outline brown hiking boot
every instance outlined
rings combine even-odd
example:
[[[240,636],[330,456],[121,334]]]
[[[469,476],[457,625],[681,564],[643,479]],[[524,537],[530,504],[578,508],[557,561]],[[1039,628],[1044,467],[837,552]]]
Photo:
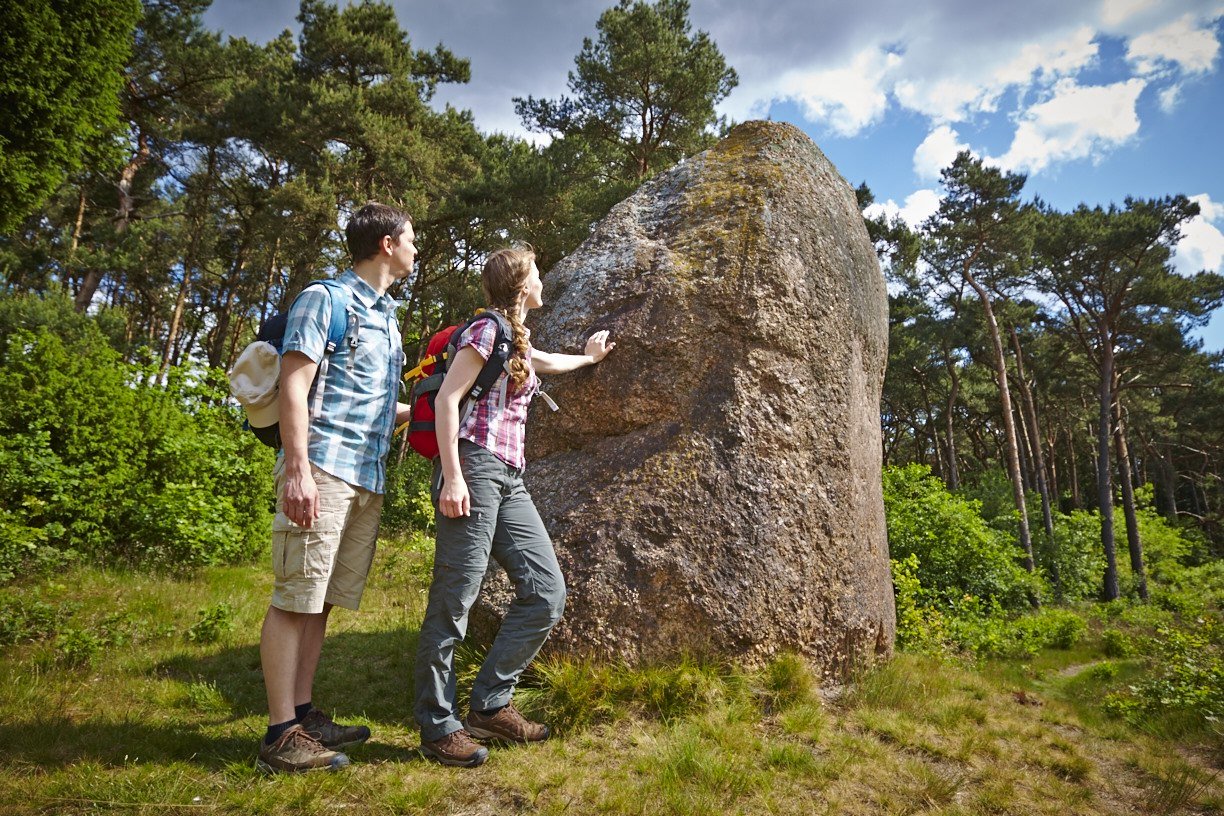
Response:
[[[474,711],[470,713],[465,725],[472,735],[478,739],[488,739],[522,743],[542,741],[549,737],[551,729],[546,725],[528,720],[510,703],[491,716]]]
[[[319,709],[313,707],[299,723],[303,729],[315,736],[324,747],[332,749],[342,749],[359,745],[369,739],[371,735],[370,729],[365,726],[346,726],[337,724],[325,713]]]
[[[351,762],[345,754],[330,750],[323,746],[316,737],[304,730],[299,723],[289,728],[275,742],[270,745],[261,741],[256,767],[265,773],[286,772],[297,772],[321,769],[336,770],[347,767]]]
[[[444,765],[460,767],[474,767],[482,764],[488,759],[488,750],[472,740],[467,731],[460,729],[434,741],[422,740],[420,750],[426,756]]]

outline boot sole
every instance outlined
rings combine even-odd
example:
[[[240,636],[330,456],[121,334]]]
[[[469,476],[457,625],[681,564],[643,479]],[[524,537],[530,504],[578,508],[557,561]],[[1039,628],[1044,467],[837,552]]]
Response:
[[[465,723],[465,728],[473,738],[484,741],[491,741],[509,744],[528,744],[545,741],[551,736],[551,730],[546,730],[544,736],[537,740],[522,739],[514,738],[495,732],[485,730]]]
[[[445,766],[454,767],[476,767],[484,763],[488,758],[488,751],[484,750],[475,754],[469,759],[465,760],[461,760],[445,757],[423,746],[419,748],[422,755]]]
[[[278,768],[261,759],[257,759],[255,765],[256,769],[265,774],[270,775],[292,773],[307,773],[317,771],[330,771],[334,772],[343,770],[349,766],[349,762],[339,765],[333,765],[297,768],[293,769]]]

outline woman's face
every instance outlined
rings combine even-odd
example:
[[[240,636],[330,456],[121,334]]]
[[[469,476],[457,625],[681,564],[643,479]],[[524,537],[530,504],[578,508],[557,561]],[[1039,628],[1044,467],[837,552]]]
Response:
[[[532,261],[531,270],[525,282],[525,288],[526,292],[525,305],[526,309],[532,309],[537,308],[543,305],[542,294],[542,283],[538,269],[534,261]]]

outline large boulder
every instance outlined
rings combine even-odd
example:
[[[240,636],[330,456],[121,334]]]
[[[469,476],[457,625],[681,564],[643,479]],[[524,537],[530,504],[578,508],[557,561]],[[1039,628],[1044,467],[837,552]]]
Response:
[[[575,352],[593,330],[608,329],[618,347],[602,364],[546,381],[546,389],[561,406],[556,414],[536,399],[528,427],[527,484],[553,539],[570,590],[566,611],[546,650],[638,664],[686,654],[758,663],[783,650],[801,652],[830,674],[841,674],[854,663],[891,652],[895,622],[882,498],[879,401],[886,360],[887,312],[885,285],[852,190],[811,140],[791,125],[757,121],[738,126],[718,145],[646,183],[595,227],[590,238],[544,277],[544,307],[532,315],[533,345],[544,350]],[[489,639],[511,594],[503,574],[493,568],[473,616],[473,635]]]

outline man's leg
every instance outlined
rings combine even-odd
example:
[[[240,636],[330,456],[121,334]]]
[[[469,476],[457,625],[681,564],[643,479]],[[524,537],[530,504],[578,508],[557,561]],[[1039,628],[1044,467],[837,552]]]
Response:
[[[295,710],[299,693],[309,696],[327,622],[327,594],[332,570],[355,489],[314,468],[315,479],[319,487],[320,514],[309,530],[297,526],[279,510],[273,522],[272,561],[274,576],[273,597],[261,633],[261,657],[269,703],[269,730],[260,747],[259,768],[270,771],[291,771],[348,766],[348,757],[326,748],[319,740],[318,728],[304,729]],[[283,473],[278,473],[278,506],[283,497]]]
[[[273,726],[295,720],[294,707],[298,673],[305,625],[308,618],[315,617],[306,613],[287,612],[270,605],[266,614],[261,632],[260,650],[261,660],[269,706],[269,725]]]
[[[325,603],[322,614],[306,615],[303,623],[295,673],[293,695],[294,707],[313,701],[312,692],[313,681],[320,658],[329,614],[334,605],[330,603]]]

